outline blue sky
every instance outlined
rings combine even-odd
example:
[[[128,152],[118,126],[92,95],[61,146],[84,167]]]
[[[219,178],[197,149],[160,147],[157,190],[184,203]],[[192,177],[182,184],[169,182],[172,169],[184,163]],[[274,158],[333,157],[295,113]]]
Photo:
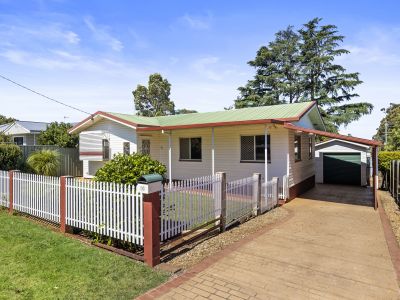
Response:
[[[133,113],[134,107],[131,91],[139,84],[146,84],[149,74],[159,72],[173,84],[171,97],[179,108],[188,108],[204,111],[220,110],[232,104],[238,94],[237,89],[254,75],[254,70],[245,63],[254,57],[258,48],[272,40],[275,32],[289,25],[299,26],[315,17],[322,17],[325,23],[335,24],[346,38],[343,46],[352,52],[338,61],[350,71],[357,71],[364,82],[357,90],[361,97],[355,101],[368,101],[375,105],[374,113],[341,129],[342,133],[368,138],[373,135],[382,116],[379,108],[386,107],[391,102],[400,102],[400,20],[398,16],[400,5],[397,1],[251,1],[67,1],[60,0],[24,1],[0,0],[0,73],[50,96],[90,112],[98,110]],[[23,120],[42,121],[78,121],[84,118],[84,114],[62,107],[0,80],[0,113]]]

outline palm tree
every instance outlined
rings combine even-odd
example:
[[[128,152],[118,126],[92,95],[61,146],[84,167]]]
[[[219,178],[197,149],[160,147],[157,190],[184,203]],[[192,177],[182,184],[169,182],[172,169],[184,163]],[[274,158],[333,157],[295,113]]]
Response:
[[[37,174],[49,176],[55,176],[60,165],[60,155],[58,151],[52,150],[40,150],[32,153],[27,159],[27,163]]]

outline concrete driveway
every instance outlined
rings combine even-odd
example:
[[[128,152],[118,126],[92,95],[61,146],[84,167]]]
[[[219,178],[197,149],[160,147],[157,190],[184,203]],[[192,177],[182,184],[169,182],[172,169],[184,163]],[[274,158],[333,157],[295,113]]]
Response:
[[[372,198],[370,191],[366,188],[320,185],[301,197],[290,202],[285,207],[292,212],[292,217],[285,222],[261,234],[232,251],[228,249],[224,250],[216,262],[205,262],[183,276],[171,282],[146,298],[158,297],[165,299],[311,299],[399,299],[399,288],[385,239],[379,215],[371,206]]]

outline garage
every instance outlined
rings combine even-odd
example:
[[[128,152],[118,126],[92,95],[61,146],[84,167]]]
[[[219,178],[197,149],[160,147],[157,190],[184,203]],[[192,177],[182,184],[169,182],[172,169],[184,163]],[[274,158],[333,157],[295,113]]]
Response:
[[[316,171],[316,183],[367,186],[370,175],[370,147],[365,145],[336,139],[332,139],[315,145]]]
[[[323,153],[323,183],[334,184],[359,185],[361,181],[361,155],[358,153]]]

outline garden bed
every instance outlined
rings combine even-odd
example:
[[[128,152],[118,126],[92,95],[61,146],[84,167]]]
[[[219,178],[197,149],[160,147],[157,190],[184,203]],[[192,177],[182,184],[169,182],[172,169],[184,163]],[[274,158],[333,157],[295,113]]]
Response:
[[[379,196],[384,209],[392,227],[393,232],[396,238],[399,245],[400,247],[400,211],[398,206],[395,202],[393,198],[394,197],[391,197],[390,193],[383,191],[379,191]]]

